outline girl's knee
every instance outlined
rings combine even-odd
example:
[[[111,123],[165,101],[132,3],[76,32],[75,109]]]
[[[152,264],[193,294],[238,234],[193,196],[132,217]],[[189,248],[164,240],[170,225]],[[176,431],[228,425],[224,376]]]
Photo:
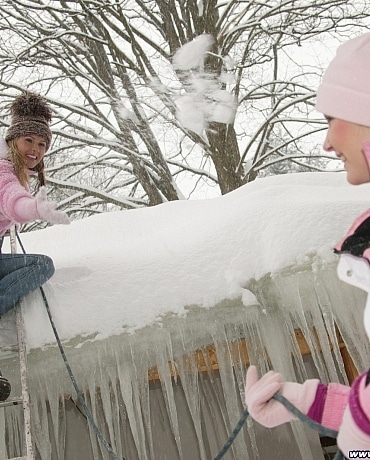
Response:
[[[43,255],[38,255],[38,264],[40,268],[40,270],[47,279],[51,278],[55,272],[55,269],[53,261],[49,256]]]
[[[46,256],[43,257],[45,257],[45,261],[46,271],[48,278],[52,277],[55,272],[55,269],[53,261],[50,257]]]

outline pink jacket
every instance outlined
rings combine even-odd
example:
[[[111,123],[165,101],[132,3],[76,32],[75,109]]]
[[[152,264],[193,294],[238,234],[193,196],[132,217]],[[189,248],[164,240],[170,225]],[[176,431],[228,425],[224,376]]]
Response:
[[[36,201],[29,191],[22,186],[15,174],[13,165],[7,158],[7,152],[8,150],[6,142],[0,138],[0,237],[4,235],[8,229],[14,225],[28,222],[40,218],[36,205]]]
[[[334,383],[326,385],[319,383],[315,397],[308,413],[309,417],[328,427],[339,431],[338,444],[347,459],[356,454],[350,452],[362,450],[370,453],[370,386],[367,382],[370,376],[370,370],[360,375],[350,387]],[[341,255],[337,271],[340,279],[367,292],[370,290],[370,210],[368,210],[357,218],[345,236],[335,247],[335,251]],[[364,324],[367,335],[370,341],[370,298],[368,294],[364,314]]]

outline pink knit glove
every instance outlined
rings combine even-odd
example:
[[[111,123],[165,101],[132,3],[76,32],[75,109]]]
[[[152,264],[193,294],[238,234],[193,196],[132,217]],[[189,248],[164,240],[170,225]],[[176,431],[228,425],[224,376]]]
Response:
[[[41,219],[45,221],[49,222],[53,224],[70,224],[70,220],[68,216],[65,212],[58,211],[56,210],[57,202],[51,202],[47,201],[47,193],[45,187],[41,187],[35,197],[36,201],[36,205],[37,211]]]
[[[257,370],[255,366],[249,366],[246,377],[245,399],[248,410],[253,419],[262,425],[268,428],[272,428],[297,418],[278,401],[272,398],[275,393],[279,392],[304,414],[307,414],[315,398],[319,380],[315,379],[306,381],[302,384],[291,382],[282,383],[282,375],[271,370],[259,379]]]
[[[345,458],[356,458],[348,453],[351,451],[365,451],[370,452],[370,385],[366,385],[366,380],[367,372],[358,377],[353,384],[349,396],[348,405],[344,413],[343,421],[338,434],[337,443]]]

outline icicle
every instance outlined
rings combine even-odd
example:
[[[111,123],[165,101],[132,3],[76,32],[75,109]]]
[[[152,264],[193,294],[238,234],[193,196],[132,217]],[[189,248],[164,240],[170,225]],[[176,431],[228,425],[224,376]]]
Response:
[[[167,349],[160,349],[156,351],[157,365],[164,396],[173,434],[175,439],[180,459],[183,459],[181,441],[178,422],[177,413],[171,374],[168,363],[168,360],[172,358],[172,356],[168,357],[168,354],[164,351]]]
[[[52,421],[52,425],[49,429],[49,432],[53,432],[56,448],[56,454],[57,456],[55,460],[59,459],[61,460],[65,458],[65,447],[66,425],[63,390],[61,389],[59,379],[52,380],[54,381],[46,380],[45,383],[45,391],[48,396],[48,402],[50,410],[50,416]]]
[[[8,458],[9,458],[7,454],[6,441],[5,432],[6,434],[5,427],[6,427],[5,420],[5,411],[1,410],[3,411],[0,411],[0,460],[4,460]]]
[[[110,387],[111,383],[108,375],[101,375],[101,362],[102,361],[98,360],[99,363],[100,375],[96,382],[97,387],[99,391],[98,395],[100,396],[101,410],[101,415],[96,418],[96,420],[100,420],[105,422],[104,424],[106,427],[106,439],[108,439],[111,446],[114,452],[118,452],[117,445],[117,439],[119,439],[118,433],[116,432],[114,424],[115,418],[115,412],[112,406],[111,397],[111,389]],[[96,388],[89,390],[92,391],[97,392]]]
[[[147,350],[137,352],[136,349],[131,349],[132,353],[132,362],[135,363],[135,376],[136,388],[138,392],[138,403],[140,406],[142,417],[142,422],[143,436],[144,438],[146,433],[146,440],[149,452],[149,458],[155,458],[153,442],[152,425],[151,418],[150,399],[148,375],[148,370],[150,367],[150,362]]]
[[[7,429],[6,432],[8,438],[7,447],[7,454],[6,459],[19,457],[23,455],[23,448],[25,440],[23,424],[23,415],[22,410],[20,406],[11,406],[5,408],[5,420]]]
[[[145,435],[141,413],[140,400],[136,386],[135,380],[135,376],[132,362],[126,356],[126,360],[117,362],[118,376],[122,398],[124,402],[131,430],[137,451],[140,459],[147,460],[148,458],[146,448]]]
[[[85,387],[83,391],[83,396],[86,403],[91,412],[93,419],[98,421],[97,417],[95,392],[95,379],[93,379],[91,374],[90,374],[92,393]],[[90,424],[88,424],[90,438],[93,454],[93,458],[100,459],[101,457],[106,458],[104,455],[104,450],[102,451],[97,437],[95,432]],[[103,421],[99,419],[99,428],[104,434],[103,427]],[[78,408],[79,406],[78,400],[76,401]]]
[[[48,414],[45,395],[46,393],[43,387],[37,396],[37,400],[33,399],[32,404],[32,416],[33,438],[40,456],[41,460],[47,460],[52,458],[52,453],[50,439],[48,419]],[[44,435],[49,433],[49,436]]]
[[[184,347],[184,354],[183,358],[178,359],[177,362],[180,378],[193,423],[199,447],[201,460],[206,460],[206,456],[202,433],[200,410],[199,390],[198,383],[198,371],[196,359],[194,353],[188,354],[187,344],[185,342],[184,332],[180,331],[181,335],[180,339]]]
[[[228,341],[222,326],[215,329],[212,335],[215,346],[219,364],[219,370],[223,389],[223,393],[225,398],[227,411],[228,425],[227,429],[230,434],[231,432],[238,422],[240,418],[241,409],[240,404],[240,400],[235,390],[235,384],[233,376],[233,370]],[[232,447],[235,457],[249,459],[243,432],[240,432]]]

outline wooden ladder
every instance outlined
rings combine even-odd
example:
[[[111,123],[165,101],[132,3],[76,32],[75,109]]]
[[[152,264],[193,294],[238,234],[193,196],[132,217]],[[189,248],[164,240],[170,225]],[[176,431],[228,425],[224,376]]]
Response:
[[[24,451],[25,455],[21,457],[14,457],[7,460],[34,460],[34,454],[31,430],[31,422],[30,399],[29,390],[27,382],[27,369],[26,350],[24,326],[22,311],[22,301],[19,301],[15,308],[17,339],[19,361],[21,392],[21,397],[10,398],[4,402],[0,403],[0,407],[22,404],[24,421],[25,439]],[[16,230],[13,226],[7,234],[10,238],[11,254],[17,254]]]

